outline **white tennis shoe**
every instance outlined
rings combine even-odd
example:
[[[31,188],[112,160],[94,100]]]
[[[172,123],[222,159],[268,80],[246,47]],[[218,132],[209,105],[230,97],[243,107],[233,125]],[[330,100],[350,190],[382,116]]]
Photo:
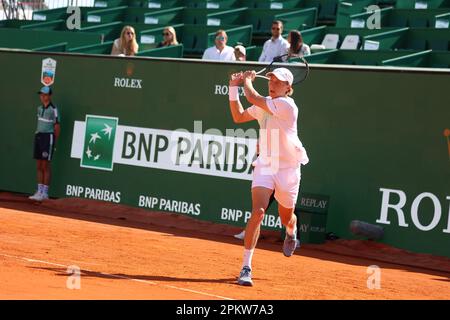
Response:
[[[235,238],[242,240],[245,238],[245,231],[244,229],[241,233],[234,235]]]
[[[35,194],[29,197],[30,200],[41,201],[45,199],[45,197],[41,192],[37,191]],[[47,197],[48,199],[48,196]]]
[[[252,275],[250,267],[246,266],[245,265],[242,269],[238,278],[238,284],[244,286],[253,286]]]

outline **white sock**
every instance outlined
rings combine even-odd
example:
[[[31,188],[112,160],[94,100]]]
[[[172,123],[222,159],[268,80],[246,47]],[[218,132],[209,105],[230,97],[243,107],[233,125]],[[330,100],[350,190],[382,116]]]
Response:
[[[48,192],[49,186],[45,185],[43,185],[43,188],[42,193],[46,195],[48,195]]]
[[[244,249],[243,263],[242,267],[247,266],[251,269],[252,258],[254,251],[254,249]]]
[[[43,192],[43,186],[45,185],[41,184],[38,184],[38,192],[42,194]]]
[[[286,226],[286,231],[288,235],[292,237],[296,237],[297,233],[297,227],[298,226],[294,225],[294,228],[287,228]]]

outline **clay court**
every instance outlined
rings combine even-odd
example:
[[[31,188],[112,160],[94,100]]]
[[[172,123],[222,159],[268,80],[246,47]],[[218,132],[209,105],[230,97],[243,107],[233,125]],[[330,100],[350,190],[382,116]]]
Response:
[[[225,225],[216,225],[173,214],[153,212],[100,202],[75,199],[50,200],[40,204],[31,202],[23,195],[0,193],[0,299],[289,299],[450,299],[450,259],[410,253],[383,245],[363,240],[353,241],[343,240],[329,241],[323,245],[304,245],[292,258],[285,258],[281,252],[281,241],[276,233],[264,232],[256,250],[254,261],[254,288],[236,286],[236,278],[241,268],[242,242],[231,235],[241,230]],[[367,268],[370,264],[381,267],[381,289],[367,289]],[[77,265],[81,270],[81,289],[67,289],[68,266]]]

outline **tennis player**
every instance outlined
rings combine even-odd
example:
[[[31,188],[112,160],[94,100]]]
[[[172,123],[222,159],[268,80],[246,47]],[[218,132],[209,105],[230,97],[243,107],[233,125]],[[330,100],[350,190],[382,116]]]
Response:
[[[259,137],[259,155],[254,163],[253,178],[251,190],[252,194],[252,214],[245,229],[243,265],[238,280],[239,285],[252,286],[252,258],[260,232],[260,226],[273,191],[278,204],[278,209],[282,224],[286,227],[286,235],[283,246],[283,252],[286,257],[292,256],[295,250],[301,244],[297,237],[297,220],[294,210],[298,195],[301,175],[300,170],[301,164],[307,164],[309,160],[306,151],[297,135],[297,128],[298,108],[291,96],[293,92],[293,75],[287,68],[277,68],[266,75],[269,79],[268,86],[269,96],[261,96],[254,88],[252,83],[256,75],[255,71],[246,71],[232,75],[229,83],[229,103],[233,121],[239,123],[257,120],[260,126]],[[245,97],[252,106],[244,110],[239,100],[238,86],[243,84]]]

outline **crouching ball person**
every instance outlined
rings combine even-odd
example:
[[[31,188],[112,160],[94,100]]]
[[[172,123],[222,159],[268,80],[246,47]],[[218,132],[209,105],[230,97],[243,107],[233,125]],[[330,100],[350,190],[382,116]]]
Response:
[[[37,125],[34,143],[34,157],[37,161],[37,190],[35,194],[29,197],[29,199],[39,201],[48,199],[48,193],[51,177],[51,171],[50,162],[52,158],[55,146],[55,144],[60,132],[59,115],[58,110],[51,100],[52,89],[46,86],[41,88],[38,93],[40,98],[41,104],[37,110]]]
[[[293,75],[287,68],[278,68],[266,75],[269,79],[268,86],[269,95],[265,97],[260,95],[253,87],[252,83],[256,75],[255,71],[249,71],[233,74],[229,82],[229,103],[233,121],[239,123],[257,120],[260,126],[259,135],[259,156],[253,164],[254,166],[251,190],[252,196],[252,213],[245,230],[243,266],[237,282],[245,286],[252,286],[252,258],[260,232],[260,226],[273,191],[278,204],[278,210],[281,221],[286,229],[286,236],[283,246],[283,254],[287,257],[292,256],[295,250],[301,243],[297,238],[297,220],[294,210],[298,195],[300,182],[300,165],[308,163],[307,153],[297,135],[297,126],[298,108],[291,96],[292,92]],[[244,110],[239,100],[238,86],[244,86],[245,97],[252,106]]]

